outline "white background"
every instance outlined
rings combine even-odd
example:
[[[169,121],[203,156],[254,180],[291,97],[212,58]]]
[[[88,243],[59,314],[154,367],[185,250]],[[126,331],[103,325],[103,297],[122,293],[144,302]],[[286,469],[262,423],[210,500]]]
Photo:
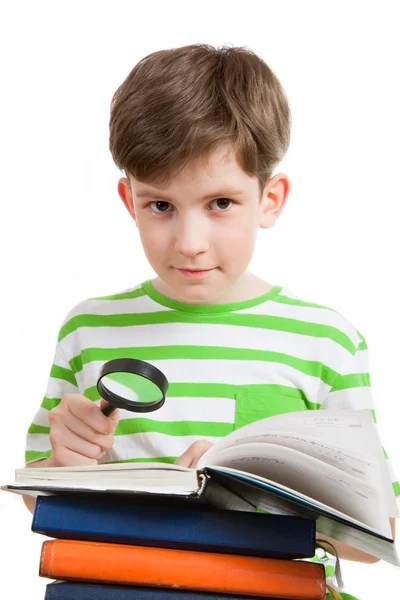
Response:
[[[1,101],[1,222],[2,408],[0,446],[0,483],[11,482],[14,468],[23,465],[25,433],[44,395],[60,323],[71,307],[85,298],[116,293],[155,275],[146,263],[137,231],[116,191],[120,175],[108,150],[109,105],[113,93],[140,58],[156,50],[194,43],[244,45],[258,53],[278,75],[289,98],[293,117],[292,142],[287,156],[275,172],[285,172],[293,183],[286,207],[273,229],[261,230],[251,270],[271,283],[287,286],[302,298],[332,307],[352,322],[365,337],[369,346],[371,379],[381,436],[396,472],[400,474],[399,429],[400,407],[399,366],[399,173],[400,95],[398,60],[400,55],[398,2],[314,1],[227,1],[177,2],[92,1],[36,2],[2,2],[0,19]],[[30,532],[31,516],[18,496],[0,492],[0,543],[1,587],[18,590],[18,598],[42,599],[47,581],[37,576],[42,536]],[[347,562],[342,562],[347,590],[362,600],[383,598],[382,585],[392,598],[400,582],[400,570],[383,562],[372,565]]]

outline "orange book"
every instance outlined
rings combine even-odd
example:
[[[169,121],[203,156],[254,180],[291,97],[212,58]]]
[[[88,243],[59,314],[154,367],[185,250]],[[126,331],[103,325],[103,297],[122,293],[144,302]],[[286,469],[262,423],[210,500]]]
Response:
[[[42,546],[39,575],[53,579],[158,587],[243,595],[261,596],[265,598],[300,600],[325,600],[325,574],[323,565],[310,562],[255,557],[185,550],[72,540],[57,539],[45,541]]]

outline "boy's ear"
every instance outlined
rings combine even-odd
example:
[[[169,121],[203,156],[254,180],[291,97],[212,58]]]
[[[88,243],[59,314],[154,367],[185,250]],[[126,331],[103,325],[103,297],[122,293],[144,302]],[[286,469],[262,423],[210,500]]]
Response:
[[[268,181],[264,189],[264,193],[261,202],[260,228],[271,228],[281,213],[285,205],[291,186],[288,178],[284,173],[279,173],[268,180]]]
[[[126,177],[124,177],[118,180],[118,193],[127,209],[129,213],[135,221],[137,226],[136,214],[129,181]]]

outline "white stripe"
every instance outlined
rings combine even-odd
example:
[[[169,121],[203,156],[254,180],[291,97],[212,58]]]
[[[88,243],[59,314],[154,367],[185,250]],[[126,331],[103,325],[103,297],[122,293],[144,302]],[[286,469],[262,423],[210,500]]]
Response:
[[[337,371],[348,358],[350,352],[329,338],[318,338],[284,331],[229,325],[216,325],[204,323],[167,323],[161,324],[119,327],[79,327],[79,339],[76,332],[72,332],[63,339],[61,343],[67,356],[73,357],[83,348],[125,348],[180,345],[204,346],[208,345],[240,349],[260,350],[288,354],[309,361],[321,361],[321,356],[329,357],[329,367]]]
[[[52,377],[49,378],[47,387],[44,395],[48,398],[62,398],[62,396],[68,393],[79,393],[79,388],[67,381]]]
[[[49,434],[27,434],[27,438],[26,451],[32,451],[43,452],[51,450],[51,445],[49,439]]]
[[[54,355],[53,361],[53,365],[62,368],[69,370],[71,370],[71,368],[67,358],[62,347],[59,342],[57,342]]]
[[[341,375],[355,374],[360,373],[369,373],[369,352],[366,348],[365,350],[360,350],[356,352],[355,356],[346,361],[339,371]]]
[[[352,409],[356,410],[365,409],[374,409],[374,404],[371,389],[368,385],[363,387],[353,388],[330,392],[322,408],[327,409]]]
[[[75,306],[68,312],[63,321],[62,325],[66,324],[70,319],[77,316],[86,314],[103,315],[146,313],[166,311],[170,311],[173,309],[160,305],[146,295],[135,298],[128,298],[117,300],[104,300],[88,299],[83,301]]]
[[[40,407],[35,416],[33,422],[36,425],[40,426],[49,427],[49,421],[48,416],[49,412],[48,410],[41,407]]]
[[[166,422],[187,421],[187,420],[203,422],[209,422],[234,423],[236,402],[234,399],[225,398],[199,397],[174,397],[168,396],[164,405],[154,413],[144,413],[140,415],[126,410],[120,410],[120,420],[131,419],[134,417],[140,417]]]
[[[110,462],[116,460],[125,460],[135,458],[149,458],[165,456],[165,448],[168,448],[168,456],[179,456],[185,452],[191,444],[198,440],[206,440],[215,443],[221,439],[220,437],[190,436],[173,436],[160,433],[138,433],[121,436],[115,436],[113,446],[102,458],[101,462]]]

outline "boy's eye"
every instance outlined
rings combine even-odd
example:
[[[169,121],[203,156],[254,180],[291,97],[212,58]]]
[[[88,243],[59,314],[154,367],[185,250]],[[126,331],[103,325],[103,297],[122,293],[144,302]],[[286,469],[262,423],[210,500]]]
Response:
[[[158,210],[152,211],[156,214],[159,214],[168,212],[167,207],[171,204],[166,201],[156,201],[150,203],[149,206],[155,205]],[[232,200],[225,198],[219,198],[212,201],[210,205],[214,202],[218,203],[219,208],[215,209],[219,212],[222,212],[229,207],[228,204],[233,202]]]
[[[157,201],[149,203],[149,206],[152,207],[152,205],[156,205],[157,209],[157,213],[159,209],[162,212],[169,212],[165,209],[165,205],[169,205],[169,203],[165,201]]]
[[[225,198],[219,198],[217,199],[212,201],[211,204],[214,202],[221,203],[221,205],[219,205],[219,208],[223,210],[226,208],[227,208],[227,203],[232,203],[232,200]]]

